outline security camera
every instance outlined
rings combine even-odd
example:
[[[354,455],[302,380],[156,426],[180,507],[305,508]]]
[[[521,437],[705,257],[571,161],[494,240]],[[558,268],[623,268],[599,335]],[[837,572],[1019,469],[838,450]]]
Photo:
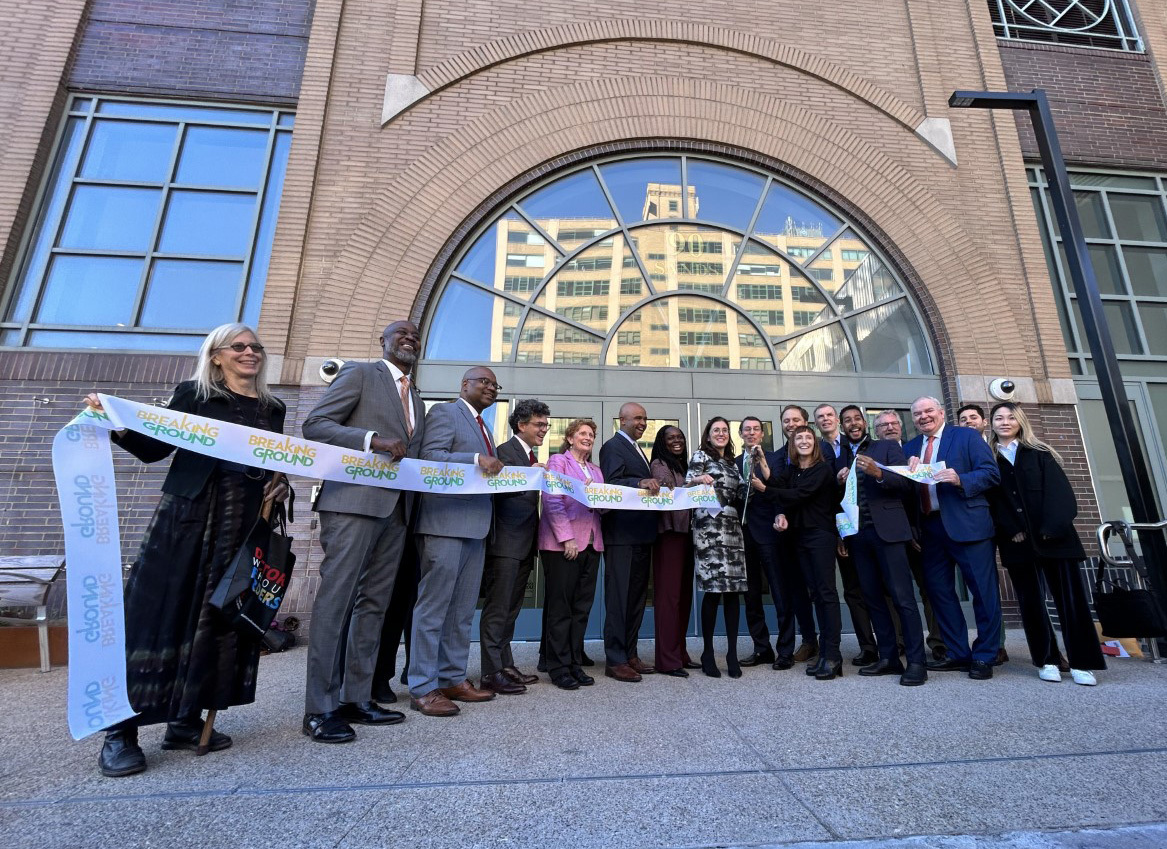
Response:
[[[335,378],[345,363],[345,359],[335,358],[331,358],[324,361],[320,367],[319,372],[319,376],[326,384],[330,384]]]
[[[1004,378],[999,378],[991,381],[989,385],[989,392],[991,396],[999,401],[1008,401],[1012,400],[1016,392],[1016,385],[1014,381]]]

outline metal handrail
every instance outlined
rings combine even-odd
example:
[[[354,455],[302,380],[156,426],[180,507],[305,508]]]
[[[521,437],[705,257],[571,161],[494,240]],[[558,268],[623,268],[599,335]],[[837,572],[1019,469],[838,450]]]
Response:
[[[1104,562],[1111,566],[1121,567],[1132,565],[1132,558],[1124,556],[1116,557],[1110,553],[1109,546],[1110,539],[1116,532],[1121,537],[1128,549],[1133,547],[1134,541],[1131,531],[1160,530],[1167,529],[1167,520],[1151,523],[1140,523],[1126,522],[1122,520],[1111,520],[1102,523],[1097,530],[1097,538],[1100,549],[1100,555]]]

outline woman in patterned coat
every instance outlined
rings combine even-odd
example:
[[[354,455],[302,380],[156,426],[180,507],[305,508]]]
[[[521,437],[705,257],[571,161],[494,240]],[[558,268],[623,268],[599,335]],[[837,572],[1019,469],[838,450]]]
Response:
[[[686,484],[709,484],[715,488],[722,510],[716,516],[705,510],[694,510],[692,521],[696,574],[699,588],[704,592],[701,608],[701,620],[704,649],[701,660],[703,673],[712,677],[721,677],[714,658],[713,633],[718,605],[722,605],[727,637],[727,668],[730,677],[741,677],[741,670],[737,656],[737,641],[739,614],[739,594],[746,591],[746,571],[743,533],[737,506],[744,492],[744,486],[735,464],[735,448],[730,437],[729,423],[723,417],[714,417],[706,425],[701,438],[701,448],[691,457],[686,477]]]

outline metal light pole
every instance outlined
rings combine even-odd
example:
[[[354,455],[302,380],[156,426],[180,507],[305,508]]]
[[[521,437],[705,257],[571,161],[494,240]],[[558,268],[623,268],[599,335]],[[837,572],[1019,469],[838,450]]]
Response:
[[[1098,287],[1077,209],[1073,203],[1070,183],[1046,93],[1040,88],[1027,93],[972,91],[955,91],[948,100],[951,107],[966,108],[1025,110],[1031,119],[1049,188],[1051,204],[1062,235],[1066,262],[1080,309],[1082,324],[1093,360],[1121,472],[1135,523],[1156,523],[1160,521],[1155,492],[1119,368],[1111,335],[1105,320]],[[1167,599],[1167,539],[1162,531],[1153,531],[1141,538],[1151,582],[1162,605]]]

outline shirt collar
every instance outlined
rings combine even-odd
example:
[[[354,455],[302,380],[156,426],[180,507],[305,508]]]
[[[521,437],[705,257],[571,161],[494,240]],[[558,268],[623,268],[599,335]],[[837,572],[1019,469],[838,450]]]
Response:
[[[459,397],[459,401],[465,405],[470,411],[472,416],[476,419],[481,416],[481,413],[478,411],[463,398]]]
[[[401,379],[405,374],[395,365],[387,359],[382,359],[382,361],[388,368],[395,384],[399,384]],[[410,381],[412,384],[412,378],[410,375]]]

